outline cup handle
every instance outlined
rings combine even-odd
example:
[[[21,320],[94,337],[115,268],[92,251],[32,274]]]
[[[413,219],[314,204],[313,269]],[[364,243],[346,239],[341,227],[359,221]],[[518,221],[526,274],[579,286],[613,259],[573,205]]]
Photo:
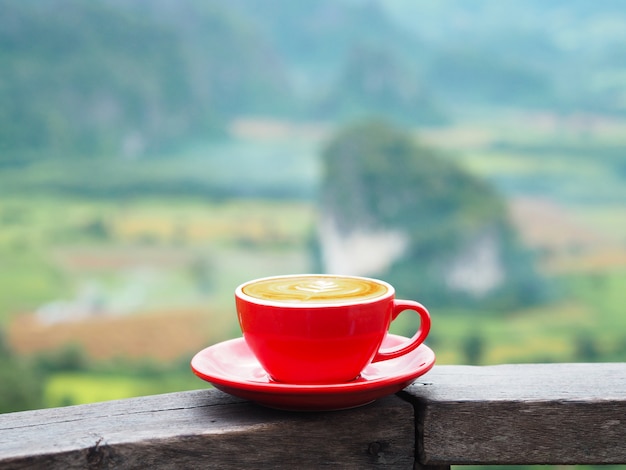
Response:
[[[420,326],[418,330],[409,341],[405,342],[394,348],[383,350],[379,350],[374,357],[372,362],[377,362],[392,359],[406,354],[416,349],[425,339],[430,331],[431,321],[430,315],[427,309],[421,304],[415,301],[394,299],[393,304],[393,308],[391,321],[395,320],[401,313],[407,310],[411,310],[419,314],[421,318]]]

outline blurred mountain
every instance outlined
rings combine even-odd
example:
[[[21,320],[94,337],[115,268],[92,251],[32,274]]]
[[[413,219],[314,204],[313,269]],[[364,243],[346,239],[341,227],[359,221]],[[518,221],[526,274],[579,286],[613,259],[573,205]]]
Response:
[[[32,1],[16,2],[0,0],[0,103],[0,162],[9,162],[29,157],[88,156],[103,155],[135,157],[149,151],[153,152],[194,135],[210,136],[220,132],[226,119],[235,114],[255,111],[272,112],[280,108],[285,100],[286,80],[277,57],[251,26],[222,8],[195,2],[181,2],[176,4],[131,2],[117,5],[113,2],[69,0]]]
[[[565,112],[580,111],[624,114],[626,110],[626,54],[626,13],[623,2],[616,0],[597,2],[590,0],[556,0],[548,2],[540,0],[479,0],[468,2],[461,0],[442,0],[434,3],[424,0],[380,0],[386,12],[401,29],[420,38],[428,48],[437,51],[428,67],[429,81],[443,85],[437,89],[442,99],[540,107]]]
[[[505,200],[490,184],[474,176],[442,157],[437,150],[417,143],[412,135],[383,122],[366,121],[342,129],[332,138],[322,153],[323,173],[317,241],[313,245],[319,267],[322,271],[378,277],[389,280],[393,284],[401,298],[426,298],[429,305],[448,305],[473,304],[509,310],[533,304],[546,299],[546,283],[534,272],[532,255],[519,243],[514,228],[509,223]]]
[[[342,67],[339,76],[332,84],[326,97],[320,100],[314,114],[320,119],[351,121],[364,116],[383,115],[407,125],[436,125],[445,123],[448,119],[432,97],[432,90],[411,70],[406,61],[384,48],[364,45],[353,50]]]
[[[542,108],[560,112],[591,112],[623,115],[626,111],[626,15],[621,2],[581,0],[566,1],[464,0],[321,0],[302,2],[283,0],[179,1],[153,0],[48,0],[0,1],[0,163],[19,162],[29,158],[106,155],[136,157],[157,152],[189,140],[220,135],[229,119],[242,115],[278,116],[289,119],[343,121],[375,114],[413,125],[444,123],[460,109],[492,107]]]
[[[302,2],[292,2],[285,0],[269,0],[265,2],[257,2],[253,0],[234,0],[228,3],[231,8],[235,9],[242,15],[252,18],[284,58],[301,93],[313,96],[320,94],[320,89],[332,83],[339,75],[355,49],[374,46],[395,54],[408,65],[415,67],[416,52],[421,50],[419,37],[400,28],[386,12],[383,4],[374,1],[354,2],[349,1],[321,0]]]
[[[330,97],[342,100],[353,91],[343,79],[358,53],[374,49],[380,55],[379,68],[387,68],[392,56],[393,67],[402,69],[407,79],[417,83],[439,109],[463,106],[515,106],[550,109],[560,112],[582,111],[623,114],[626,110],[626,93],[624,49],[626,45],[626,11],[618,0],[595,2],[591,0],[556,1],[480,0],[469,2],[461,0],[358,0],[295,2],[280,0],[260,3],[250,0],[234,0],[228,4],[240,14],[253,18],[284,59],[294,85],[307,98],[320,97],[325,105]],[[336,88],[343,81],[344,87]]]

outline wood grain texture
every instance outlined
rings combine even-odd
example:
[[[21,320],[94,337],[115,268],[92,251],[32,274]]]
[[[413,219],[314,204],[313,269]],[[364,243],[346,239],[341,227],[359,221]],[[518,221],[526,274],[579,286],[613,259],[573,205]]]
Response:
[[[418,420],[418,455],[422,465],[485,464],[595,464],[626,463],[626,363],[611,363],[607,364],[549,364],[485,366],[438,366],[401,393],[416,405]]]
[[[331,412],[301,413],[272,410],[232,397],[216,390],[203,390],[76,406],[0,415],[0,469],[145,468],[326,468],[413,468],[415,442],[413,406],[393,395],[358,409]]]
[[[602,364],[505,365],[481,367],[459,366],[438,366],[399,394],[356,409],[334,412],[296,413],[268,409],[214,390],[193,391],[93,404],[0,415],[0,469],[35,468],[121,468],[414,468],[420,470],[444,470],[450,465],[475,464],[626,464],[626,364]],[[415,462],[416,447],[419,462]]]

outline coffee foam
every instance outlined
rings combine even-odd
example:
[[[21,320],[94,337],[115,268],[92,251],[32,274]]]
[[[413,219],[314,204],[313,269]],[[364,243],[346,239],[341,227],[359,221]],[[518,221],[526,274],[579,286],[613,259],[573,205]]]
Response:
[[[322,275],[316,276],[294,276],[271,278],[255,281],[243,286],[242,292],[248,296],[263,300],[290,303],[340,303],[352,301],[370,300],[387,294],[389,290],[387,286],[369,279],[362,278],[335,276],[326,276]]]

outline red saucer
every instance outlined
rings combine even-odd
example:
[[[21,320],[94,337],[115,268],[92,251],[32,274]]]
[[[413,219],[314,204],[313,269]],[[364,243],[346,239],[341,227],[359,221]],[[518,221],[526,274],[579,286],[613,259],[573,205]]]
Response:
[[[271,379],[260,365],[242,337],[213,345],[197,353],[191,361],[192,370],[199,377],[209,382],[222,391],[273,408],[305,411],[345,409],[364,405],[384,396],[398,392],[409,385],[418,377],[429,371],[434,365],[435,353],[423,343],[414,351],[398,358],[379,362],[368,365],[357,379],[344,383],[320,385],[296,385],[276,382]],[[388,334],[383,343],[384,348],[392,347],[409,339],[401,336]]]

